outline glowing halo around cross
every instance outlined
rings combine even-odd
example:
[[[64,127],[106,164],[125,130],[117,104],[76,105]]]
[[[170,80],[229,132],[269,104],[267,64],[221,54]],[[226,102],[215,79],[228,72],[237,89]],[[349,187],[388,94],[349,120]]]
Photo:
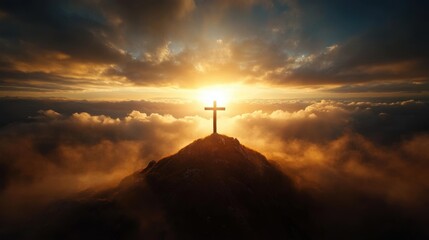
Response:
[[[203,102],[203,104],[208,105],[212,105],[214,100],[218,102],[216,103],[220,106],[224,106],[228,103],[230,99],[229,97],[230,95],[228,90],[220,88],[221,87],[213,87],[211,88],[207,88],[199,89],[199,100]]]

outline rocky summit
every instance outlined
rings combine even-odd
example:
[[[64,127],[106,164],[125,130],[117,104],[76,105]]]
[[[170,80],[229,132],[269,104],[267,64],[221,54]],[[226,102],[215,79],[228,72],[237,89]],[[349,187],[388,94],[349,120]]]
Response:
[[[217,134],[213,134],[205,138],[197,140],[184,148],[174,155],[163,159],[150,165],[140,174],[160,200],[167,212],[172,225],[179,236],[190,237],[230,237],[234,236],[250,238],[257,237],[280,236],[293,239],[305,237],[304,229],[302,225],[306,214],[300,204],[299,196],[294,190],[290,182],[277,167],[268,161],[263,155],[244,146],[236,139]]]

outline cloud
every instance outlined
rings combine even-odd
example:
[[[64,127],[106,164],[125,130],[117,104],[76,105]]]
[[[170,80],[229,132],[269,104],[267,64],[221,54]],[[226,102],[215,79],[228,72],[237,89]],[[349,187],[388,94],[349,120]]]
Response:
[[[168,154],[172,154],[185,144],[196,138],[195,131],[190,129],[197,127],[199,121],[209,121],[194,117],[188,117],[177,119],[170,115],[148,114],[133,111],[125,119],[116,119],[102,115],[91,115],[87,113],[75,113],[67,118],[52,110],[39,111],[39,116],[32,118],[33,122],[12,125],[1,130],[0,139],[1,144],[0,151],[2,156],[0,166],[3,173],[0,184],[1,188],[1,203],[2,213],[14,213],[26,205],[29,212],[34,207],[42,205],[53,200],[65,197],[77,192],[92,188],[101,189],[115,185],[126,176],[144,167],[149,161],[159,159]],[[35,201],[31,204],[26,203],[29,198]]]
[[[429,83],[425,81],[418,81],[414,82],[404,81],[396,81],[389,83],[377,83],[357,84],[345,85],[338,87],[336,87],[326,90],[331,92],[346,93],[374,92],[381,93],[385,92],[394,93],[402,93],[406,92],[411,93],[423,93],[429,91]]]
[[[109,14],[108,16],[118,22],[118,25],[126,31],[126,36],[142,34],[146,37],[154,38],[159,41],[165,41],[166,39],[182,20],[192,12],[196,8],[194,0],[184,0],[174,1],[170,0],[152,1],[144,1],[129,0],[125,1],[113,1],[112,5],[105,4],[101,4]],[[176,26],[172,24],[174,22]]]
[[[241,110],[230,115],[224,114],[219,115],[219,132],[238,138],[241,143],[264,154],[282,169],[292,180],[295,187],[310,197],[312,208],[310,217],[323,231],[324,237],[341,238],[355,232],[357,236],[368,235],[385,236],[386,232],[412,233],[418,236],[425,236],[429,182],[427,174],[429,167],[427,159],[429,139],[428,125],[429,119],[427,102],[414,100],[392,101],[294,101],[256,101],[227,107]],[[0,218],[6,230],[32,215],[36,216],[40,208],[61,199],[66,201],[82,194],[89,194],[115,186],[125,177],[145,167],[152,160],[157,160],[174,153],[182,147],[211,132],[211,119],[189,114],[190,105],[139,101],[117,102],[95,102],[56,100],[3,99],[0,103],[6,106],[1,114],[6,117],[10,109],[19,109],[23,112],[12,117],[0,129]],[[136,218],[140,223],[154,224],[162,229],[169,226],[164,220],[162,209],[155,200],[149,197],[149,201],[141,204],[150,221],[141,216]],[[60,205],[61,212],[76,208],[81,216],[86,216],[85,205],[81,208],[66,204]],[[175,109],[181,109],[173,115],[165,113]],[[384,230],[380,232],[374,225],[381,224]],[[60,220],[68,217],[58,214]],[[106,210],[102,213],[117,215]],[[131,213],[135,213],[135,209],[126,209]],[[88,112],[78,112],[79,108]]]
[[[325,46],[336,46],[334,50],[324,51],[320,48],[310,54],[304,54],[308,57],[312,56],[311,60],[304,63],[291,71],[288,76],[282,75],[281,82],[290,83],[298,82],[304,84],[313,84],[322,83],[343,85],[335,91],[378,92],[414,92],[427,91],[426,85],[428,81],[426,65],[428,61],[427,56],[428,49],[423,43],[429,36],[418,24],[425,21],[426,17],[421,10],[424,4],[420,6],[403,2],[397,2],[387,5],[381,2],[368,4],[363,2],[351,6],[346,4],[336,2],[324,4],[316,4],[313,9],[327,14],[322,15],[318,14],[308,14],[309,19],[305,24],[312,24],[316,17],[321,22],[321,30],[335,31],[342,36],[342,41],[325,43]],[[310,31],[305,33],[309,39],[313,41],[313,45],[322,42],[320,37],[337,35],[331,32],[322,34],[316,30],[315,32]],[[356,13],[366,17],[356,22],[352,21],[357,18]],[[337,24],[343,20],[346,24]],[[356,31],[356,29],[366,29],[363,31]],[[409,15],[413,11],[413,18]],[[306,4],[300,7],[307,8]],[[307,30],[313,28],[303,27]],[[304,14],[312,12],[311,12],[303,11]]]
[[[321,101],[309,105],[303,109],[292,112],[278,110],[270,113],[259,111],[235,117],[235,121],[227,122],[234,125],[235,134],[243,144],[264,153],[268,158],[274,160],[294,182],[297,187],[310,195],[315,202],[316,207],[312,210],[311,217],[323,230],[321,234],[329,238],[347,238],[352,232],[357,236],[388,236],[396,234],[426,236],[425,224],[429,210],[425,204],[429,199],[427,170],[429,166],[427,162],[428,151],[422,147],[429,144],[429,136],[426,115],[421,108],[424,103],[413,101],[387,102],[386,103]]]
[[[94,89],[137,85],[195,87],[213,84],[238,82],[315,87],[329,85],[328,91],[341,92],[401,92],[416,93],[427,92],[427,35],[419,24],[427,20],[419,5],[401,2],[387,4],[377,3],[361,3],[345,4],[340,2],[320,3],[309,1],[196,1],[190,0],[132,1],[48,1],[40,2],[3,1],[0,5],[1,12],[0,27],[2,32],[0,82],[3,92],[55,92],[86,91]]]
[[[37,53],[43,53],[47,51],[56,51],[77,60],[93,62],[111,62],[121,58],[122,56],[121,52],[110,44],[111,38],[112,30],[108,25],[105,18],[96,12],[93,5],[81,1],[73,3],[62,1],[46,1],[42,2],[34,1],[4,1],[1,5],[2,10],[7,13],[7,17],[2,21],[2,25],[8,34],[4,37],[6,41],[2,43],[1,48],[10,48],[6,53],[13,51],[18,51],[12,56],[28,55],[37,56]],[[13,44],[13,41],[20,39],[25,40],[20,44]],[[92,13],[92,17],[87,14]]]
[[[264,135],[271,134],[278,140],[305,139],[305,140],[317,143],[334,140],[346,132],[355,132],[364,136],[380,144],[388,144],[412,136],[417,133],[427,131],[426,122],[428,118],[427,109],[427,103],[413,100],[390,102],[346,102],[327,100],[323,100],[319,102],[309,102],[300,109],[294,110],[278,110],[270,113],[259,111],[234,117],[234,124],[230,124],[235,134],[241,131],[245,133],[255,126],[259,126],[253,134],[255,138],[264,138]],[[380,117],[379,113],[383,113],[384,117]]]
[[[425,173],[428,167],[424,160],[426,152],[423,146],[427,143],[428,105],[424,102],[410,100],[394,102],[346,102],[330,101],[308,102],[287,102],[274,105],[275,110],[263,110],[274,108],[270,103],[255,106],[261,110],[230,116],[221,116],[219,130],[228,135],[236,137],[244,144],[261,152],[279,163],[298,185],[308,189],[320,189],[330,192],[338,187],[349,189],[400,205],[419,204],[428,197],[424,194],[427,187]],[[108,187],[117,184],[122,178],[143,167],[150,161],[172,154],[188,143],[210,132],[210,119],[194,116],[174,116],[167,114],[149,113],[133,110],[124,115],[112,112],[119,117],[78,112],[66,114],[50,109],[38,111],[38,115],[2,127],[0,133],[0,151],[1,155],[0,170],[3,174],[0,182],[2,208],[12,210],[27,204],[26,199],[34,199],[34,205],[41,204],[87,189]],[[96,104],[98,110],[111,109],[119,103],[77,103],[62,101],[49,103],[65,111],[73,110],[73,103],[92,110]],[[155,103],[142,103],[124,102],[122,106],[137,104],[144,107],[178,108],[175,104]],[[370,183],[367,187],[360,185],[360,180]]]

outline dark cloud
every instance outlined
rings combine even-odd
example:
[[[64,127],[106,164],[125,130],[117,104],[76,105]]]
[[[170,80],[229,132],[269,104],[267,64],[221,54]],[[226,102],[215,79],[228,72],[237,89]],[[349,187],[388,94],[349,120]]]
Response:
[[[120,51],[110,44],[114,37],[106,19],[94,9],[94,6],[81,1],[77,2],[65,1],[2,1],[1,8],[7,15],[1,22],[3,29],[6,33],[3,37],[2,48],[17,48],[24,44],[23,55],[40,53],[44,50],[57,51],[66,54],[79,61],[100,62],[112,63],[117,61],[123,57]]]
[[[139,39],[134,39],[143,33],[143,39],[147,39],[151,38],[156,41],[163,42],[167,40],[174,33],[176,28],[180,26],[180,22],[190,14],[195,8],[195,4],[193,0],[184,0],[174,1],[170,0],[152,1],[143,1],[131,0],[123,1],[117,0],[110,6],[106,4],[105,10],[112,14],[109,16],[118,18],[119,23],[124,29],[129,41],[144,42]]]
[[[84,89],[82,85],[87,85],[92,83],[92,81],[87,81],[83,79],[75,78],[68,77],[45,73],[46,72],[34,72],[12,71],[0,71],[0,80],[1,88],[6,90],[7,88],[18,90],[36,91],[59,90],[82,90]]]
[[[349,85],[345,85],[327,90],[331,92],[350,93],[374,92],[383,93],[381,92],[398,93],[404,92],[417,93],[421,93],[429,91],[429,82],[395,82],[393,83],[373,83]]]
[[[427,77],[428,47],[423,43],[428,40],[429,36],[421,26],[428,22],[426,14],[420,9],[424,9],[424,3],[410,3],[399,1],[387,4],[378,3],[340,4],[333,4],[328,12],[322,15],[336,31],[348,32],[343,41],[331,42],[336,48],[312,56],[308,61],[293,71],[284,81],[299,82],[311,84],[324,83],[333,83],[346,85],[360,83],[365,86],[369,82],[385,87],[385,91],[399,92],[404,91],[415,92],[426,91]],[[420,87],[410,87],[413,82],[421,83]],[[355,90],[365,92],[365,87],[361,88],[357,86]],[[368,87],[373,91],[384,90]],[[354,15],[358,13],[362,14],[361,18]],[[337,24],[328,19],[336,19]]]

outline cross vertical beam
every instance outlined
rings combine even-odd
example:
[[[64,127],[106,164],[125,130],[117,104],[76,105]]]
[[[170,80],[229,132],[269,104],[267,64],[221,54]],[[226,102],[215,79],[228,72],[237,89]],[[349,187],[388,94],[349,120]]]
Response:
[[[205,107],[205,110],[212,110],[213,112],[213,133],[217,133],[217,111],[220,110],[225,110],[225,107],[217,107],[217,105],[216,101],[213,101],[213,107]]]

